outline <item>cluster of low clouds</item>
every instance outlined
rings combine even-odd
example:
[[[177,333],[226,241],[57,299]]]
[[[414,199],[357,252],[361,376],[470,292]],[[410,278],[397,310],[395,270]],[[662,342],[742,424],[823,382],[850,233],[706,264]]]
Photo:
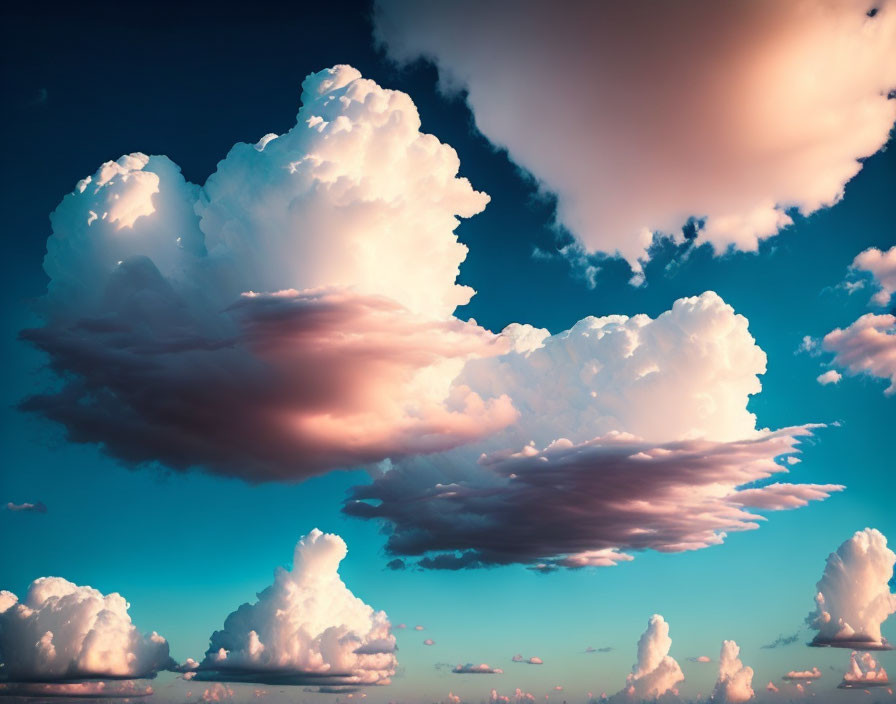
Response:
[[[896,10],[891,3],[844,0],[822,3],[738,2],[654,2],[647,13],[638,4],[565,3],[562,13],[548,3],[527,3],[523,12],[513,0],[409,3],[399,0],[377,0],[374,31],[392,58],[404,64],[422,57],[436,64],[444,90],[463,93],[480,131],[557,199],[557,220],[578,239],[580,249],[625,257],[638,280],[656,233],[683,240],[682,228],[695,218],[698,242],[710,243],[719,253],[731,248],[748,252],[792,222],[791,208],[807,214],[838,202],[846,184],[861,168],[860,160],[883,147],[896,117],[896,102],[887,98],[896,85],[892,47],[896,39]]]
[[[258,594],[256,602],[243,604],[226,618],[222,629],[211,634],[208,651],[200,662],[191,658],[179,665],[170,657],[168,641],[157,633],[141,634],[130,620],[128,603],[117,593],[105,595],[90,587],[78,586],[56,576],[34,580],[23,602],[10,592],[0,592],[0,695],[124,697],[153,693],[133,681],[154,677],[162,670],[178,672],[183,680],[311,686],[322,692],[350,692],[361,686],[389,684],[397,666],[395,638],[385,612],[374,610],[351,592],[340,579],[337,567],[348,551],[341,537],[314,530],[297,543],[291,569],[277,568],[273,584]],[[217,697],[221,692],[213,685],[206,691]]]
[[[640,550],[683,551],[719,544],[729,532],[756,529],[765,511],[798,508],[844,487],[776,481],[814,426],[761,429],[746,404],[760,389],[767,358],[748,330],[748,321],[712,291],[676,301],[655,319],[645,315],[588,317],[558,334],[517,322],[496,333],[453,315],[475,292],[455,282],[466,251],[454,232],[460,218],[475,216],[490,200],[460,175],[456,151],[424,132],[411,97],[379,86],[342,64],[306,77],[296,125],[286,133],[235,145],[202,187],[188,182],[169,158],[135,153],[105,164],[78,184],[53,213],[44,267],[51,281],[38,309],[44,324],[22,335],[46,353],[60,383],[23,401],[23,408],[63,424],[71,441],[93,443],[127,464],[159,463],[181,471],[194,468],[253,481],[295,481],[335,469],[367,467],[374,480],[351,491],[344,512],[385,523],[390,567],[456,568],[520,562],[537,571],[615,565]]]

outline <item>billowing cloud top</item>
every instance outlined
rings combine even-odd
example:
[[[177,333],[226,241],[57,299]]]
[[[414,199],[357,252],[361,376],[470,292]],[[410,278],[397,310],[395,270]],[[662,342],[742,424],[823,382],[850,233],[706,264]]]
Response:
[[[218,679],[277,684],[311,684],[329,686],[388,684],[396,668],[395,642],[386,613],[374,610],[352,594],[339,577],[338,566],[347,553],[346,543],[338,536],[323,533],[316,529],[299,541],[295,550],[292,570],[277,568],[273,585],[260,592],[256,603],[243,605],[226,618],[223,629],[212,634],[209,648],[199,668],[196,679]]]
[[[691,215],[704,221],[698,237],[721,251],[730,246],[749,251],[789,222],[788,207],[808,213],[838,201],[846,182],[861,169],[858,160],[881,149],[896,118],[896,102],[887,99],[896,82],[896,10],[890,2],[840,0],[826,3],[735,2],[653,2],[646,13],[639,4],[565,3],[561,13],[550,3],[527,3],[523,12],[513,0],[483,3],[472,0],[451,3],[378,0],[375,29],[393,57],[406,62],[421,56],[435,61],[446,88],[465,90],[479,130],[558,197],[558,219],[590,250],[622,254],[637,273],[655,231],[678,234]]]
[[[828,557],[823,576],[817,584],[816,609],[806,618],[810,626],[818,631],[811,644],[817,646],[827,646],[868,650],[890,649],[891,645],[881,636],[881,626],[888,616],[896,611],[896,594],[890,593],[889,582],[893,576],[896,554],[888,548],[885,536],[875,529],[868,528],[857,532]]]
[[[753,669],[743,665],[739,657],[740,649],[735,641],[727,640],[722,644],[719,662],[719,675],[712,694],[712,700],[716,702],[729,702],[737,704],[750,700],[755,695],[752,687]]]
[[[765,369],[765,355],[749,334],[747,321],[711,291],[700,296],[676,301],[670,310],[653,319],[643,315],[586,318],[567,331],[554,335],[515,324],[502,333],[513,349],[507,354],[469,361],[455,382],[483,397],[507,396],[520,416],[515,423],[474,444],[443,453],[397,461],[370,485],[356,487],[345,508],[351,515],[388,520],[393,527],[386,548],[395,555],[422,556],[421,566],[451,568],[519,562],[541,569],[611,565],[630,558],[623,549],[690,550],[720,543],[725,532],[758,527],[750,507],[768,510],[794,508],[838,490],[840,486],[778,483],[739,491],[738,487],[786,470],[774,458],[792,453],[799,437],[810,433],[809,427],[757,432],[754,417],[747,409],[748,396],[761,390],[758,377]]]
[[[865,250],[855,257],[851,267],[854,271],[865,272],[871,275],[873,283],[877,287],[877,291],[872,297],[872,303],[881,306],[887,306],[896,290],[896,245],[885,251],[872,247]]]
[[[0,661],[3,665],[3,678],[8,680],[52,683],[59,680],[77,679],[128,678],[153,677],[159,670],[170,668],[176,664],[171,660],[167,641],[156,633],[141,635],[131,621],[128,602],[118,593],[104,594],[88,586],[78,586],[60,577],[43,577],[32,582],[23,602],[10,592],[0,592]]]
[[[860,653],[853,651],[850,657],[850,667],[844,675],[839,687],[844,689],[877,687],[889,685],[888,675],[881,664],[868,652]]]
[[[677,685],[684,680],[684,676],[676,660],[668,655],[672,642],[669,636],[669,625],[661,615],[655,614],[649,619],[647,629],[638,641],[638,659],[631,673],[627,676],[626,687],[619,693],[638,700],[656,699],[667,693],[677,694]]]
[[[79,183],[54,212],[44,267],[51,280],[40,309],[47,324],[23,335],[50,355],[51,366],[67,379],[60,390],[30,398],[23,406],[63,424],[74,442],[99,442],[107,452],[129,463],[160,461],[179,470],[195,466],[256,480],[291,479],[404,454],[440,450],[480,437],[514,420],[515,412],[503,398],[485,400],[451,383],[467,358],[500,352],[502,341],[479,326],[450,317],[455,307],[471,298],[472,290],[454,283],[466,250],[453,233],[459,219],[479,212],[489,199],[457,175],[460,161],[452,148],[421,132],[418,112],[407,94],[381,88],[349,66],[337,66],[306,78],[296,126],[282,136],[269,135],[256,144],[236,144],[203,187],[187,183],[169,158],[136,153],[106,164]]]

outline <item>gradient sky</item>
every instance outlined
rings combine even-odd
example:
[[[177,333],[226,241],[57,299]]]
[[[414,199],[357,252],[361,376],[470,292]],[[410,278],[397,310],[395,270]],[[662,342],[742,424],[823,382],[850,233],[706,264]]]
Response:
[[[588,693],[617,692],[635,660],[637,640],[652,613],[661,613],[671,625],[672,652],[686,674],[682,697],[708,696],[717,666],[687,660],[704,654],[716,660],[722,639],[737,640],[743,661],[754,668],[757,692],[790,670],[822,668],[819,696],[833,697],[849,651],[805,648],[812,635],[805,623],[828,553],[866,525],[896,537],[896,489],[892,445],[896,400],[881,379],[845,375],[839,384],[822,386],[816,380],[828,359],[797,352],[804,336],[817,338],[868,313],[869,288],[850,294],[842,286],[854,257],[869,246],[885,250],[896,244],[896,153],[892,133],[886,147],[866,160],[838,204],[801,217],[753,251],[714,255],[710,246],[660,245],[645,268],[646,284],[632,287],[626,261],[593,257],[602,267],[591,286],[578,265],[556,252],[575,236],[554,225],[556,201],[478,131],[464,97],[442,94],[433,64],[394,65],[373,42],[369,6],[353,6],[255,10],[118,8],[115,13],[89,8],[6,11],[2,32],[5,155],[0,195],[8,245],[2,263],[2,462],[0,503],[43,502],[47,513],[0,511],[0,586],[22,596],[32,579],[50,574],[126,596],[136,626],[165,635],[175,659],[200,658],[226,615],[269,584],[275,566],[289,564],[296,541],[314,528],[342,536],[350,548],[339,574],[355,594],[409,629],[397,632],[399,669],[390,687],[367,689],[368,701],[431,702],[444,700],[449,690],[472,702],[485,701],[491,688],[508,695],[517,687],[553,701],[585,702]],[[615,567],[536,574],[520,565],[453,571],[386,570],[385,535],[375,523],[348,517],[339,510],[350,487],[369,481],[364,471],[338,471],[297,483],[254,484],[195,471],[181,474],[163,466],[125,467],[93,446],[69,443],[60,427],[16,409],[19,401],[51,380],[43,355],[18,337],[20,330],[38,325],[32,305],[47,289],[41,264],[50,230],[48,216],[77,182],[105,161],[135,151],[169,156],[192,182],[202,184],[233,144],[292,127],[305,75],[346,62],[380,85],[409,93],[420,112],[423,129],[458,151],[461,175],[492,197],[484,212],[460,224],[456,234],[470,248],[458,279],[478,292],[457,314],[495,332],[518,320],[559,333],[587,315],[662,313],[677,299],[713,290],[749,321],[750,332],[769,357],[761,392],[749,401],[761,429],[808,423],[830,424],[805,444],[788,481],[845,484],[847,490],[798,510],[775,512],[759,530],[731,534],[722,545],[676,555],[646,551]],[[164,672],[155,683],[155,701],[183,701],[185,684]],[[504,669],[503,675],[455,675],[450,666],[481,661]],[[336,701],[298,688],[281,701]],[[510,662],[515,653],[543,658],[541,667]],[[896,655],[881,653],[883,666],[896,673]],[[883,635],[896,642],[896,619],[889,619]],[[793,645],[761,647],[795,633]]]

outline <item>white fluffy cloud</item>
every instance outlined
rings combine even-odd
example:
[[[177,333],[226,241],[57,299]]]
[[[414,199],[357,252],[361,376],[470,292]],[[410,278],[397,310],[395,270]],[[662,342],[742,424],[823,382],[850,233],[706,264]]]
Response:
[[[735,641],[725,640],[722,645],[719,661],[719,675],[712,694],[712,700],[716,702],[729,702],[733,704],[738,704],[750,700],[755,695],[752,687],[753,669],[743,664],[739,657],[740,649]]]
[[[869,313],[864,315],[844,329],[837,328],[823,337],[823,349],[835,354],[832,364],[836,365],[852,376],[861,374],[890,381],[884,393],[890,395],[896,393],[896,316],[889,314],[878,315]]]
[[[11,592],[0,592],[0,657],[4,679],[12,681],[52,682],[69,679],[136,678],[153,677],[160,669],[169,669],[176,664],[171,660],[167,641],[155,632],[143,636],[131,622],[128,602],[118,593],[104,594],[90,587],[76,585],[59,577],[43,577],[32,582],[24,600],[20,602]]]
[[[533,694],[522,690],[517,687],[513,695],[501,695],[494,689],[491,690],[488,700],[489,704],[530,704],[536,700]]]
[[[669,625],[661,615],[655,614],[649,619],[647,629],[638,641],[638,657],[631,674],[627,676],[626,685],[620,693],[637,700],[649,700],[656,699],[668,693],[677,694],[677,685],[684,680],[684,676],[676,660],[669,655],[672,641],[669,635]]]
[[[782,679],[792,681],[809,681],[819,679],[822,677],[822,671],[816,666],[809,670],[795,671],[790,671],[782,677]]]
[[[406,94],[381,88],[349,66],[337,66],[306,78],[296,126],[282,136],[269,135],[256,144],[236,144],[203,187],[186,182],[175,164],[165,157],[134,154],[107,163],[77,186],[54,211],[44,267],[51,281],[40,307],[46,325],[23,335],[49,355],[51,367],[65,377],[60,389],[28,398],[23,407],[64,424],[72,441],[99,443],[109,453],[129,463],[160,461],[179,470],[195,466],[256,480],[294,478],[405,454],[445,449],[484,435],[512,421],[516,414],[504,398],[483,399],[452,382],[467,358],[502,352],[501,341],[486,330],[450,316],[474,292],[454,282],[467,251],[453,233],[459,219],[480,212],[489,199],[457,175],[460,161],[453,149],[421,131],[417,109]]]
[[[222,629],[212,634],[209,648],[199,668],[197,678],[277,684],[311,684],[331,687],[335,686],[388,684],[396,669],[395,642],[386,613],[372,609],[352,593],[339,578],[338,566],[347,553],[346,543],[338,536],[315,530],[299,541],[295,549],[292,569],[277,568],[273,585],[259,592],[257,602],[244,604],[228,616]]]
[[[896,291],[896,245],[885,251],[873,247],[865,250],[855,257],[851,267],[854,271],[870,273],[874,284],[878,289],[871,299],[872,303],[881,306],[886,306]]]
[[[819,384],[824,385],[837,384],[842,379],[842,375],[835,370],[829,370],[819,375],[816,379]]]
[[[711,291],[698,297],[681,299],[655,320],[643,315],[586,318],[567,331],[553,335],[521,325],[510,326],[503,334],[513,349],[507,354],[469,361],[455,382],[484,398],[506,395],[520,415],[518,421],[478,442],[447,452],[395,462],[369,485],[355,487],[344,509],[351,515],[386,520],[392,525],[387,549],[395,555],[417,556],[422,567],[453,568],[520,562],[543,570],[611,565],[631,559],[624,549],[690,550],[720,543],[726,532],[756,528],[759,520],[749,507],[771,510],[797,507],[841,489],[839,485],[775,484],[743,490],[738,487],[787,471],[776,458],[794,453],[798,439],[812,431],[807,426],[774,431],[756,430],[755,417],[746,409],[749,396],[760,390],[758,375],[765,371],[765,356],[748,331],[747,321]]]
[[[868,652],[859,653],[854,651],[850,657],[850,667],[844,675],[839,687],[844,689],[877,687],[889,685],[888,675],[881,664]]]
[[[896,609],[896,594],[890,593],[889,582],[893,577],[896,554],[888,548],[885,536],[875,529],[867,528],[857,532],[828,557],[823,576],[817,584],[816,608],[807,618],[808,624],[818,632],[810,645],[875,650],[890,649],[891,645],[881,636],[881,625]]]
[[[896,102],[887,98],[896,85],[896,10],[891,2],[841,0],[823,3],[737,2],[654,2],[646,9],[637,4],[566,3],[561,13],[550,3],[527,3],[523,13],[514,1],[437,3],[378,0],[375,18],[377,34],[397,61],[409,61],[421,56],[434,61],[447,88],[464,90],[480,131],[558,197],[558,219],[590,250],[621,254],[637,273],[655,231],[678,235],[690,216],[706,220],[697,237],[721,251],[730,246],[749,251],[789,222],[788,207],[808,213],[838,201],[846,182],[862,168],[858,160],[881,149],[896,118]]]

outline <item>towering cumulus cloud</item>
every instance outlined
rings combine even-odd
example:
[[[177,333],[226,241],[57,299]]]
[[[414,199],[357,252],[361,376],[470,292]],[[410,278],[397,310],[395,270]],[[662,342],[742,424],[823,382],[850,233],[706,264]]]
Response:
[[[719,675],[712,694],[712,702],[729,702],[733,704],[739,704],[750,700],[755,695],[752,687],[753,669],[743,665],[739,657],[740,649],[735,641],[725,640],[722,645],[719,662]]]
[[[223,629],[212,633],[209,648],[198,669],[196,679],[238,681],[274,684],[311,684],[338,691],[342,688],[361,685],[388,684],[396,668],[395,639],[385,612],[376,611],[352,594],[339,577],[338,566],[347,553],[346,543],[338,536],[323,533],[315,529],[296,544],[292,569],[277,568],[273,584],[258,594],[258,602],[244,604],[226,618]]]
[[[466,251],[453,234],[459,218],[480,212],[489,199],[457,175],[459,164],[455,150],[421,131],[417,111],[407,94],[382,89],[349,66],[338,66],[307,77],[296,126],[283,136],[268,135],[256,144],[236,144],[203,188],[189,183],[167,157],[134,154],[106,164],[79,183],[54,212],[44,267],[51,280],[41,309],[46,325],[23,335],[46,352],[65,382],[58,390],[29,398],[23,406],[64,424],[73,441],[100,443],[109,453],[131,464],[157,460],[177,469],[197,466],[254,479],[292,478],[405,454],[446,449],[508,424],[516,415],[505,398],[483,399],[461,385],[449,386],[467,358],[500,352],[502,340],[479,327],[450,317],[455,307],[469,299],[473,291],[454,282]]]
[[[32,582],[23,602],[10,592],[0,592],[0,678],[14,682],[35,682],[52,684],[61,680],[153,677],[160,669],[169,669],[176,664],[171,660],[167,641],[156,633],[141,635],[132,623],[128,610],[130,605],[117,593],[105,595],[90,587],[77,585],[57,577],[43,577]],[[36,694],[53,693],[49,688]],[[110,686],[109,691],[118,689]]]
[[[888,548],[886,539],[878,530],[868,528],[857,532],[828,557],[823,576],[817,585],[816,608],[807,618],[809,625],[818,631],[810,645],[827,646],[868,650],[887,650],[893,647],[881,636],[881,625],[896,609],[896,594],[890,593],[889,582],[893,578],[896,554]]]
[[[676,660],[668,655],[672,642],[669,636],[669,625],[661,615],[655,614],[649,620],[647,629],[638,641],[638,660],[626,680],[626,686],[619,694],[637,700],[649,700],[656,699],[668,693],[677,694],[677,685],[684,680],[684,676]]]
[[[655,231],[679,236],[689,216],[701,219],[698,238],[721,251],[730,246],[749,251],[790,222],[789,207],[808,213],[838,201],[845,183],[861,169],[859,159],[880,150],[896,117],[896,103],[887,97],[896,86],[896,63],[891,52],[896,36],[896,10],[891,2],[842,0],[820,3],[781,3],[774,0],[680,3],[670,0],[648,4],[567,2],[560,13],[552,3],[466,0],[452,3],[377,0],[376,31],[392,56],[401,62],[423,57],[434,60],[446,88],[464,90],[480,131],[558,197],[558,218],[588,249],[623,255],[637,274]]]
[[[483,397],[508,396],[519,413],[518,421],[483,440],[452,451],[396,461],[371,484],[355,488],[344,509],[351,515],[387,520],[391,532],[386,549],[397,556],[419,556],[421,567],[452,568],[520,562],[541,570],[614,564],[632,557],[621,550],[653,549],[671,552],[696,549],[720,543],[726,532],[757,528],[759,518],[748,509],[771,510],[793,508],[843,488],[836,485],[799,485],[782,483],[738,489],[787,469],[775,458],[792,453],[799,438],[812,432],[808,426],[761,432],[746,407],[750,395],[761,390],[758,377],[765,369],[765,356],[748,332],[747,321],[711,291],[697,297],[682,299],[657,318],[614,316],[584,319],[569,330],[555,335],[523,325],[511,325],[501,334],[513,348],[508,354],[469,361],[455,382]]]

